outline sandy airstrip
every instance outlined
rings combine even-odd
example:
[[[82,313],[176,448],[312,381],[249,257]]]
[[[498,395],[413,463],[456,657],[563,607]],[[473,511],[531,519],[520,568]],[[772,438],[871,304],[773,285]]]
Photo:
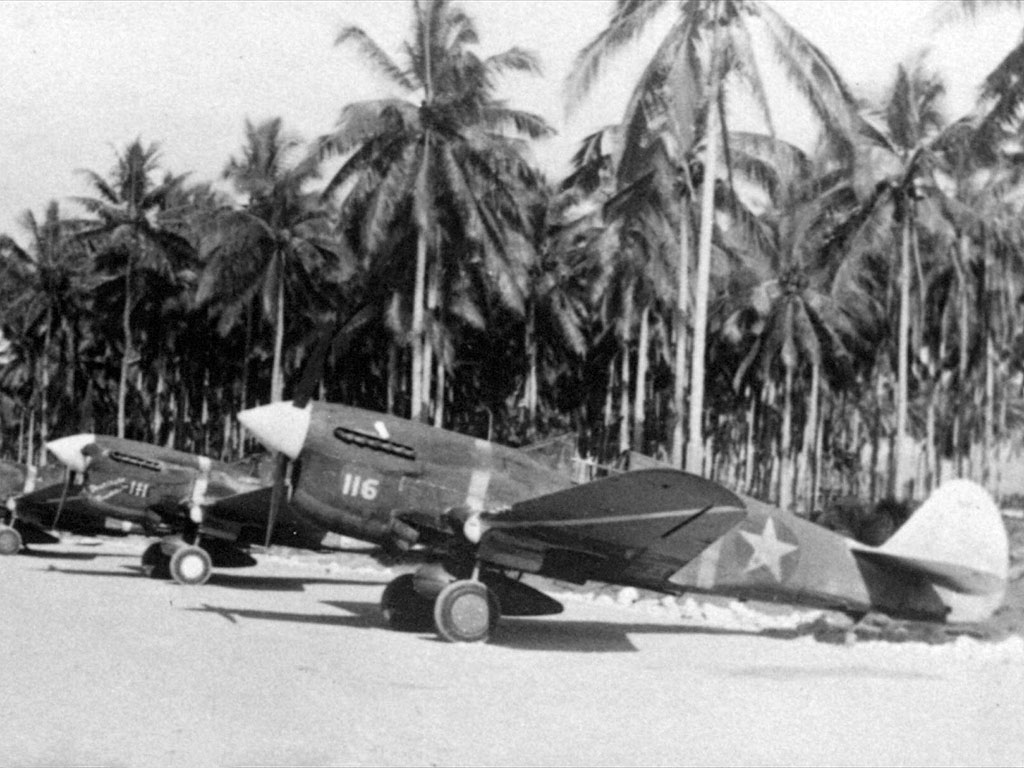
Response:
[[[427,634],[397,633],[384,627],[376,609],[382,586],[397,573],[362,555],[284,557],[263,555],[257,568],[218,572],[207,585],[193,589],[141,577],[136,569],[145,539],[69,540],[27,556],[0,558],[0,643],[4,660],[0,683],[0,766],[619,765],[1024,765],[1024,641],[1018,633],[994,642],[961,637],[944,644],[860,640],[851,644],[824,642],[809,634],[785,630],[814,616],[788,612],[765,615],[741,605],[645,600],[626,607],[611,596],[569,595],[563,615],[538,619],[505,619],[488,645],[455,646]]]

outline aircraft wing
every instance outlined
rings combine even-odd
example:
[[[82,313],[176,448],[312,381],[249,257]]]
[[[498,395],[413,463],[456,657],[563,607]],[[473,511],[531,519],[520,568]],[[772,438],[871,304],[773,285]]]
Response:
[[[65,494],[64,483],[55,483],[18,496],[14,500],[20,521],[48,530],[58,523],[61,529],[75,533],[85,534],[111,532],[127,533],[133,529],[132,523],[112,518],[102,511],[95,508],[83,494],[83,487],[77,484],[70,486]],[[59,520],[57,513],[60,509]]]
[[[267,486],[255,489],[251,491],[233,494],[204,505],[206,516],[213,516],[220,519],[243,525],[266,525],[273,487]]]
[[[482,516],[479,557],[486,562],[579,583],[590,579],[655,588],[663,584],[669,577],[746,517],[746,506],[738,496],[708,479],[673,469],[652,469],[624,473],[515,504],[507,511]]]

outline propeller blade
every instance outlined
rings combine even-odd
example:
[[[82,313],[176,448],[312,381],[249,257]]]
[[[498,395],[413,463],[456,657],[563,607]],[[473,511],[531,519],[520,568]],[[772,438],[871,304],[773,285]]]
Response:
[[[270,548],[281,506],[284,502],[286,473],[290,458],[285,453],[278,453],[275,458],[272,492],[266,532],[265,547]]]
[[[376,305],[366,302],[360,306],[347,317],[341,324],[325,323],[319,328],[317,342],[310,355],[293,394],[293,401],[296,407],[302,408],[312,399],[317,385],[322,378],[324,366],[329,350],[336,354],[347,342],[353,333],[372,319],[377,310]]]
[[[64,475],[64,482],[61,495],[52,525],[50,530],[56,530],[66,502],[69,492],[73,477],[73,471],[71,467],[66,465]]]
[[[270,546],[282,505],[285,501],[285,484],[289,462],[299,457],[308,432],[312,408],[311,399],[323,375],[324,364],[329,350],[337,351],[355,331],[373,317],[376,310],[373,304],[367,302],[358,307],[342,324],[324,323],[318,331],[318,339],[296,386],[292,402],[279,402],[242,411],[238,415],[239,422],[263,444],[276,452],[272,491],[265,542],[266,548]]]

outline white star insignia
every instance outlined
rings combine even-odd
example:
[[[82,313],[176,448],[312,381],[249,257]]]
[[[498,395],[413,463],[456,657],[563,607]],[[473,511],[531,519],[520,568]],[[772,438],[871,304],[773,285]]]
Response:
[[[753,549],[750,559],[743,573],[748,573],[762,566],[767,568],[778,582],[782,580],[781,567],[781,559],[786,555],[799,548],[795,545],[789,544],[778,539],[773,518],[768,518],[763,531],[760,535],[746,531],[739,531]]]

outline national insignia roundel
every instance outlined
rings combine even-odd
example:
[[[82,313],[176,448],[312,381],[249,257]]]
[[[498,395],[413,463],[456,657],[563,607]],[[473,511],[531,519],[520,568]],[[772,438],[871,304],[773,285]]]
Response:
[[[786,524],[776,517],[768,516],[758,516],[747,520],[738,533],[737,544],[737,555],[744,574],[766,577],[780,583],[787,581],[795,571],[799,560],[799,547],[796,535]]]

